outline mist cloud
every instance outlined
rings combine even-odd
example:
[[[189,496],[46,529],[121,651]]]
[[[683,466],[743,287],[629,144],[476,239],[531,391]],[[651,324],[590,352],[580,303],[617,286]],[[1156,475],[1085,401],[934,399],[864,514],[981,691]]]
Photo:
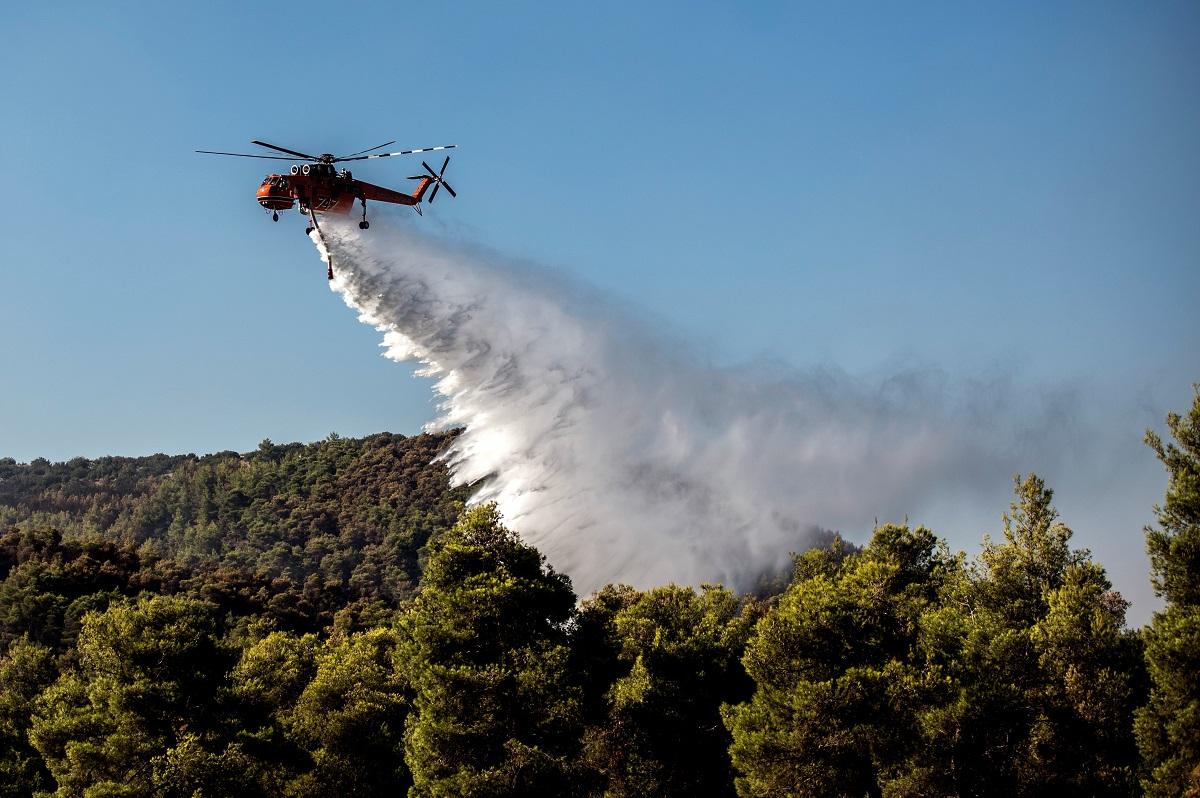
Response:
[[[727,368],[708,366],[700,353],[613,300],[551,272],[488,253],[376,223],[366,235],[351,224],[334,219],[322,224],[335,260],[333,288],[366,323],[380,329],[388,358],[420,362],[442,399],[435,427],[464,427],[447,458],[455,483],[475,485],[474,501],[496,501],[509,524],[571,577],[582,595],[614,580],[639,586],[714,581],[744,589],[806,545],[816,527],[847,530],[860,539],[876,520],[897,520],[946,496],[973,499],[986,486],[988,496],[1031,460],[1042,462],[1078,442],[1077,399],[1068,391],[1023,398],[1004,376],[953,385],[935,369],[900,369],[876,379],[854,378],[833,367],[801,370],[775,364]]]

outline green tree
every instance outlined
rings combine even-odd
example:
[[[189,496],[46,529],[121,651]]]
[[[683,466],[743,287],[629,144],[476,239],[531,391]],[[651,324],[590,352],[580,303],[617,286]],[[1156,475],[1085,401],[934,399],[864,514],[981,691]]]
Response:
[[[727,707],[723,718],[733,737],[732,761],[742,775],[735,781],[739,796],[847,796],[882,795],[885,786],[897,773],[916,734],[917,698],[936,674],[924,674],[910,662],[919,614],[936,600],[941,583],[958,565],[927,529],[886,525],[876,530],[870,545],[860,553],[839,557],[804,558],[797,574],[808,575],[789,586],[776,607],[758,622],[743,661],[757,688],[749,702]]]
[[[314,679],[305,686],[285,720],[288,735],[312,756],[313,766],[288,792],[298,796],[323,796],[353,798],[403,794],[411,783],[403,748],[404,726],[408,711],[407,684],[399,677],[394,660],[398,637],[391,629],[376,629],[330,642],[318,656]]]
[[[455,527],[435,541],[421,581],[421,592],[402,622],[402,666],[416,693],[405,736],[406,760],[413,773],[413,796],[569,795],[578,790],[578,780],[572,777],[579,749],[579,689],[569,684],[566,626],[573,613],[574,597],[569,580],[546,566],[543,557],[502,526],[495,506],[480,506],[465,513]]]
[[[1136,635],[1124,630],[1126,602],[1111,588],[1103,569],[1091,561],[1087,551],[1070,549],[1071,530],[1059,521],[1052,493],[1036,475],[1016,479],[1014,501],[1004,517],[1004,541],[985,541],[978,569],[968,578],[947,581],[939,604],[921,616],[917,660],[926,672],[939,674],[919,711],[921,738],[894,792],[909,795],[1010,795],[1014,794],[1127,795],[1134,791],[1136,753],[1131,732],[1131,716],[1140,694],[1140,654]]]
[[[49,772],[28,740],[33,703],[38,694],[55,679],[55,667],[50,650],[27,639],[18,639],[12,643],[0,661],[0,798],[19,798],[47,788],[51,785]]]
[[[1001,614],[1011,627],[1030,627],[1045,615],[1051,592],[1059,588],[1069,567],[1086,562],[1090,554],[1085,550],[1072,550],[1068,545],[1073,532],[1061,521],[1053,504],[1053,493],[1035,473],[1023,478],[1018,474],[1014,479],[1015,499],[1002,517],[1004,541],[998,543],[985,538],[980,558],[985,570],[985,577],[978,582],[980,600],[984,606]]]
[[[86,616],[78,642],[78,670],[64,674],[38,701],[30,736],[59,786],[55,795],[119,796],[221,794],[238,783],[247,763],[239,745],[230,745],[227,706],[222,700],[227,676],[235,657],[220,641],[210,607],[191,599],[159,596],[110,606],[107,611]]]
[[[728,753],[731,737],[721,724],[720,705],[746,699],[753,687],[740,661],[755,618],[756,603],[745,603],[723,588],[709,585],[699,592],[687,587],[667,586],[639,594],[628,588],[609,588],[583,606],[575,636],[577,648],[585,649],[593,660],[584,671],[610,678],[592,680],[591,690],[602,690],[602,702],[591,718],[587,735],[587,760],[603,779],[605,796],[733,796],[733,775]],[[593,630],[604,632],[600,642]]]
[[[259,783],[264,794],[282,796],[296,793],[295,786],[315,767],[310,751],[289,735],[286,728],[300,697],[316,675],[318,654],[322,645],[314,634],[296,635],[277,631],[269,634],[246,647],[232,673],[232,690],[241,710],[243,729],[240,739],[261,765]]]
[[[1030,640],[1037,655],[1043,683],[1041,708],[1032,731],[1030,753],[1035,765],[1033,772],[1038,787],[1060,795],[1113,796],[1137,794],[1137,751],[1132,724],[1135,709],[1145,693],[1141,643],[1136,633],[1125,630],[1125,614],[1128,604],[1112,587],[1102,567],[1090,562],[1068,567],[1059,588],[1049,592],[1047,613],[1030,629]]]
[[[1142,783],[1148,796],[1200,796],[1200,598],[1200,386],[1195,386],[1192,407],[1186,418],[1172,412],[1166,420],[1174,442],[1165,444],[1157,434],[1148,431],[1146,440],[1168,471],[1168,483],[1164,504],[1155,508],[1159,527],[1146,527],[1147,550],[1150,555],[1154,588],[1166,603],[1164,610],[1155,614],[1146,632],[1146,659],[1151,680],[1149,703],[1137,713],[1136,732],[1145,770]]]

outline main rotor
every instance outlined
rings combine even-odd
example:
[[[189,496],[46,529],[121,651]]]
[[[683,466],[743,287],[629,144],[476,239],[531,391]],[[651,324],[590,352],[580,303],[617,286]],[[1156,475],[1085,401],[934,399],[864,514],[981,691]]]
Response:
[[[254,139],[251,143],[256,145],[287,154],[293,157],[286,157],[275,155],[251,154],[197,150],[196,153],[213,154],[228,156],[290,161],[301,158],[313,163],[332,164],[340,162],[380,158],[450,149],[454,148],[458,145],[447,145],[386,153],[366,154],[395,143],[394,140],[345,156],[336,156],[331,153],[324,153],[320,155],[313,155],[289,149]]]

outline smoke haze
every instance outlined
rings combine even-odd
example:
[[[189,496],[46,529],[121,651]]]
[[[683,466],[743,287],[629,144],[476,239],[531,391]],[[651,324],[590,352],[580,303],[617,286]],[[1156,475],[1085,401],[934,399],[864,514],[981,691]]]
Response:
[[[1048,467],[1060,451],[1080,446],[1075,398],[1068,392],[1023,401],[1004,377],[953,386],[937,372],[910,370],[867,381],[830,368],[801,371],[783,366],[711,367],[698,352],[656,328],[615,300],[528,264],[377,223],[365,235],[348,221],[330,219],[322,225],[335,262],[333,288],[366,324],[380,329],[387,358],[420,362],[442,400],[434,427],[464,427],[447,458],[455,483],[475,485],[474,501],[495,501],[511,526],[571,577],[581,596],[618,580],[639,587],[720,582],[743,590],[787,562],[787,553],[805,548],[817,528],[845,530],[860,540],[876,519],[889,522],[949,500],[953,504],[1006,493],[1014,471]]]

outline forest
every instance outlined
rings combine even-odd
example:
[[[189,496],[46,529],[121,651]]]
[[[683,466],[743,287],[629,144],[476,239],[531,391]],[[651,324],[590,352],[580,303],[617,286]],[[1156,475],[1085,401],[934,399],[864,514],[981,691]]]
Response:
[[[1200,387],[1188,412],[1168,416],[1169,436],[1145,438],[1165,468],[1164,497],[1144,533],[1161,609],[1144,629],[1126,628],[1126,603],[1054,508],[1053,491],[1037,474],[1018,475],[999,539],[984,538],[976,556],[954,551],[935,532],[920,526],[881,524],[859,546],[838,535],[794,556],[791,574],[750,596],[720,586],[607,587],[586,598],[503,523],[494,505],[470,506],[437,458],[456,433],[328,439],[310,445],[263,442],[254,452],[20,463],[0,458],[0,796],[219,798],[223,796],[1038,796],[1200,796]]]

